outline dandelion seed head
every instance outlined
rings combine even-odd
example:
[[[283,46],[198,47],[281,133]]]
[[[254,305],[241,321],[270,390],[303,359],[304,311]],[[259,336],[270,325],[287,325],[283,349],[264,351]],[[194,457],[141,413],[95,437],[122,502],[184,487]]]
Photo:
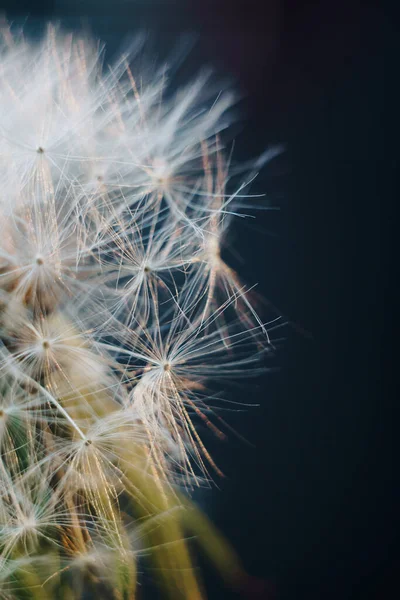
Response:
[[[134,73],[136,54],[103,67],[103,51],[89,39],[72,37],[51,26],[43,40],[34,43],[4,29],[0,53],[0,570],[22,578],[21,556],[28,557],[31,581],[36,581],[31,568],[41,553],[54,552],[57,560],[37,586],[70,572],[93,571],[109,585],[116,585],[116,570],[122,583],[115,597],[133,597],[136,527],[154,540],[153,530],[180,532],[173,509],[179,506],[176,489],[188,491],[221,473],[202,440],[201,430],[206,427],[222,439],[221,418],[213,411],[211,399],[224,382],[259,373],[262,348],[269,347],[268,325],[261,321],[245,283],[221,256],[239,196],[244,196],[254,176],[236,168],[231,174],[223,141],[224,130],[229,126],[234,95],[214,85],[212,75],[204,72],[176,92],[170,82],[175,65]],[[181,538],[175,540],[182,561],[180,572],[191,572]],[[186,591],[186,598],[201,597]],[[171,542],[163,538],[160,549]],[[270,328],[281,326],[278,318]]]

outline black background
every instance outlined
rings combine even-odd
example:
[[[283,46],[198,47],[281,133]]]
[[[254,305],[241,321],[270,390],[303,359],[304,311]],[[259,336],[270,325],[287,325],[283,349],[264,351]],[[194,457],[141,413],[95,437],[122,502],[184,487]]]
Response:
[[[249,283],[259,282],[259,291],[296,325],[287,329],[287,340],[276,360],[281,370],[263,378],[257,387],[239,387],[235,394],[261,406],[228,418],[234,427],[255,445],[254,449],[233,437],[226,446],[214,443],[213,453],[227,477],[216,490],[199,498],[237,549],[250,573],[262,580],[240,593],[226,590],[211,571],[208,575],[209,598],[331,599],[400,598],[398,521],[399,487],[394,441],[397,425],[395,412],[398,363],[396,355],[397,208],[394,195],[398,156],[395,133],[399,97],[397,93],[398,63],[395,18],[381,3],[280,1],[276,0],[122,1],[30,1],[0,2],[9,19],[29,16],[26,27],[33,30],[48,18],[59,19],[68,27],[87,25],[114,50],[123,38],[144,27],[167,48],[184,32],[194,32],[199,36],[192,60],[214,64],[218,72],[231,74],[244,98],[241,103],[243,130],[237,137],[237,158],[251,158],[273,142],[285,142],[286,152],[257,182],[280,207],[279,213],[260,212],[255,226],[243,224],[235,232],[234,246],[246,260],[240,271]]]

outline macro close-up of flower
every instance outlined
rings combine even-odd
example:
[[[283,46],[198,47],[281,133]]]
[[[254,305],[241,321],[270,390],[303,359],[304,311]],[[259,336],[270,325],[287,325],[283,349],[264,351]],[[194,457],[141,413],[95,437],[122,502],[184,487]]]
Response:
[[[0,600],[382,600],[398,588],[397,528],[398,487],[393,462],[393,417],[387,399],[394,353],[386,338],[393,330],[388,273],[395,273],[394,223],[386,187],[397,155],[387,157],[383,116],[387,117],[388,73],[396,58],[393,23],[380,3],[229,0],[3,0],[0,4]]]

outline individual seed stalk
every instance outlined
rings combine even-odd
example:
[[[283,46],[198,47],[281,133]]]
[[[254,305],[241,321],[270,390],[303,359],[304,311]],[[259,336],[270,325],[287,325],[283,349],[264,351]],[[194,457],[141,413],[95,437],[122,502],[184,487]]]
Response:
[[[195,487],[208,484],[219,469],[203,443],[201,433],[205,427],[224,438],[222,418],[210,408],[215,384],[260,371],[261,348],[269,348],[269,326],[260,321],[246,288],[221,255],[230,220],[238,211],[254,172],[235,184],[219,136],[229,123],[230,93],[215,93],[205,73],[174,94],[168,86],[169,68],[135,74],[135,54],[102,70],[103,49],[83,39],[74,39],[50,26],[44,40],[34,44],[3,27],[0,56],[0,598],[77,599],[92,593],[98,597],[124,599],[136,596],[138,574],[147,566],[170,599],[200,600],[206,596],[192,555],[197,542],[232,585],[244,575],[238,558],[188,498]]]

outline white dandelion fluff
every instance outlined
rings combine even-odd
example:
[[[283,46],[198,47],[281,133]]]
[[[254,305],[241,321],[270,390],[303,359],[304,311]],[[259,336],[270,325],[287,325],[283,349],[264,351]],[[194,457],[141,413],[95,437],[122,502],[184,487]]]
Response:
[[[187,546],[191,528],[180,517],[189,510],[181,494],[209,480],[218,468],[202,440],[202,426],[223,437],[219,419],[208,405],[216,384],[260,372],[262,353],[270,344],[268,328],[256,311],[247,287],[222,256],[222,249],[236,214],[263,159],[237,177],[233,178],[220,136],[229,123],[233,96],[230,92],[215,93],[206,72],[174,94],[166,66],[154,73],[135,73],[135,56],[123,57],[109,68],[103,68],[103,50],[84,38],[76,39],[51,27],[42,42],[33,43],[3,28],[0,54],[0,597],[17,598],[21,589],[32,598],[81,598],[87,585],[100,587],[108,597],[134,598],[137,557],[151,553],[163,574],[166,594],[190,600],[203,597]]]

